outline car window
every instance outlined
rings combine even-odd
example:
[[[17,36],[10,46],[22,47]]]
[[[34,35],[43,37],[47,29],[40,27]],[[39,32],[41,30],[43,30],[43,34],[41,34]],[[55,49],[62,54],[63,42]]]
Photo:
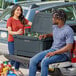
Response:
[[[11,8],[7,8],[6,11],[5,9],[0,18],[0,20],[7,20],[10,16]]]
[[[52,13],[52,10],[57,9],[62,9],[66,12],[67,16],[67,20],[75,20],[75,12],[73,6],[65,6],[61,7],[56,7],[47,9],[42,11],[42,12],[51,13]]]
[[[62,9],[66,12],[67,18],[67,20],[75,20],[74,11],[74,10],[73,6],[69,5],[71,6],[65,6],[57,8],[55,9]]]
[[[29,10],[23,10],[23,14],[26,18],[26,15],[28,11]]]
[[[40,12],[52,13],[52,8],[50,8],[48,9],[43,10]]]
[[[35,15],[36,11],[32,9],[33,10],[28,11],[27,15],[26,16],[27,19],[32,22]]]
[[[73,8],[74,8],[75,18],[76,20],[76,5],[74,5]]]

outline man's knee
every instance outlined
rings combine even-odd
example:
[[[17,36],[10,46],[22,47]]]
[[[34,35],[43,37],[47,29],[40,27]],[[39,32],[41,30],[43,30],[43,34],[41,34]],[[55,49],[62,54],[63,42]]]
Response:
[[[37,64],[36,59],[32,57],[30,60],[30,65],[34,65]]]
[[[45,58],[41,61],[41,67],[48,66],[49,64],[48,65],[48,60],[49,59]]]

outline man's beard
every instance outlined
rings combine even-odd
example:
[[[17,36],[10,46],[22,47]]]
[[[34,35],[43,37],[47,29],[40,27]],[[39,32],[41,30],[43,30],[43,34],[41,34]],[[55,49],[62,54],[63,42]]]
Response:
[[[54,25],[58,25],[58,23],[53,23]]]

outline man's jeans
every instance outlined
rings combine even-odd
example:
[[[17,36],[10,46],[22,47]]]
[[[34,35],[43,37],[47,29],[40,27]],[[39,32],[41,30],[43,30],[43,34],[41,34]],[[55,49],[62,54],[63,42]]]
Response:
[[[14,42],[8,42],[8,47],[9,53],[10,55],[14,55]],[[16,62],[12,60],[10,60],[12,66],[13,65],[15,64],[15,69],[17,69],[18,71],[20,63],[18,62]]]
[[[68,60],[68,57],[64,54],[58,54],[51,57],[45,57],[47,53],[54,51],[56,50],[50,49],[48,50],[46,50],[39,53],[33,57],[31,58],[29,68],[29,76],[36,76],[37,66],[38,63],[41,62],[41,76],[48,76],[48,70],[49,64],[56,63],[56,62],[60,62]]]

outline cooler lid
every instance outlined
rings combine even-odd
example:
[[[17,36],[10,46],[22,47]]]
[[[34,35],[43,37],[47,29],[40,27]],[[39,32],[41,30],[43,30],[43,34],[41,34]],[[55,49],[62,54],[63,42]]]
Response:
[[[50,13],[40,12],[36,14],[33,20],[31,30],[32,32],[36,32],[44,34],[45,33],[51,33],[52,31],[52,14]]]

